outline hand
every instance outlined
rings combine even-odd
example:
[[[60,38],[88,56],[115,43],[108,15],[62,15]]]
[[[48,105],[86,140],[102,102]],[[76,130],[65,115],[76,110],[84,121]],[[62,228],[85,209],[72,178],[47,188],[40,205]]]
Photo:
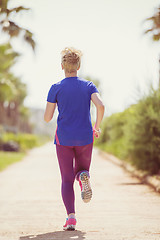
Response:
[[[101,133],[101,129],[99,129],[97,130],[94,126],[93,131],[93,135],[97,138],[99,138]]]

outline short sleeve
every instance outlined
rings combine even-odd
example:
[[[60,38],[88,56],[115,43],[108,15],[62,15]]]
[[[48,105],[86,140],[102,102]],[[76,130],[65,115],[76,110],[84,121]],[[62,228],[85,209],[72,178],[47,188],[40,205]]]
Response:
[[[94,93],[98,92],[97,93],[99,92],[97,88],[93,82],[89,82],[89,90],[90,96]]]
[[[55,87],[55,85],[52,85],[48,93],[47,102],[56,103],[57,101],[56,97],[57,98],[56,96],[57,94]]]

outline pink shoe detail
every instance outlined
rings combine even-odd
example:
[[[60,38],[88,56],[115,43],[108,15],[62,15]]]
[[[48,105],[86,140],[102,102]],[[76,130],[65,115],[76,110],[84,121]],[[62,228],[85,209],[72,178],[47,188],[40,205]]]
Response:
[[[65,225],[63,227],[64,230],[75,230],[76,223],[76,219],[72,218],[70,218],[68,219],[67,217]]]
[[[82,192],[82,184],[80,180],[79,179],[79,184]]]
[[[63,226],[64,231],[67,227],[68,223],[68,218],[66,218],[66,222],[64,226],[63,224]]]

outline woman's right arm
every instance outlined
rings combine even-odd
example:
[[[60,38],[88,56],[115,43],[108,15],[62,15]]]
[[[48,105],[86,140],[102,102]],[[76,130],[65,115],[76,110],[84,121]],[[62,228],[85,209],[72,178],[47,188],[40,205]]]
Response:
[[[100,96],[99,93],[95,92],[97,93],[93,93],[91,96],[91,99],[94,104],[96,107],[97,112],[96,113],[96,122],[94,127],[95,131],[95,136],[98,137],[100,136],[100,130],[99,132],[101,122],[103,118],[104,114],[104,112],[105,108]]]
[[[46,108],[44,116],[44,120],[47,122],[49,122],[53,117],[55,111],[56,105],[56,103],[47,102]]]

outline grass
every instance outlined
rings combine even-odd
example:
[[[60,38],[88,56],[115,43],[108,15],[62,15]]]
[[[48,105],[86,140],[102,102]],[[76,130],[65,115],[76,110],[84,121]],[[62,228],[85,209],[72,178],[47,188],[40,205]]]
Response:
[[[25,155],[25,153],[21,152],[6,152],[0,151],[0,171],[4,170],[7,166],[11,164],[19,161],[22,160]]]
[[[13,141],[18,143],[20,147],[20,152],[10,152],[0,151],[0,171],[4,170],[7,166],[14,163],[19,161],[23,159],[27,152],[27,150],[31,149],[35,147],[39,147],[43,145],[49,141],[50,139],[50,137],[38,135],[28,134],[24,134],[20,133],[18,134],[8,133],[4,133],[1,139],[4,143],[9,141]]]

